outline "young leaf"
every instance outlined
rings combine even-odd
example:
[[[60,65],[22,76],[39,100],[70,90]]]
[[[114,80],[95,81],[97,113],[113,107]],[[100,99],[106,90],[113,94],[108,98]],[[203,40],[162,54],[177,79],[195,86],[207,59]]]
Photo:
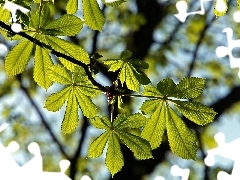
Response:
[[[128,128],[138,128],[143,126],[146,122],[146,118],[141,115],[142,114],[137,113],[129,117],[126,116],[126,114],[119,114],[116,119],[111,122],[108,118],[104,117],[103,118],[99,117],[96,117],[90,121],[96,128],[105,129],[106,131],[90,145],[90,151],[88,152],[90,157],[97,157],[101,155],[104,148],[102,144],[106,144],[106,137],[100,137],[103,136],[107,136],[108,133],[108,146],[107,153],[105,161],[108,168],[112,175],[112,176],[116,173],[122,168],[123,164],[123,158],[119,142],[120,139],[128,146],[137,158],[141,159],[145,159],[152,158],[151,147],[149,143],[144,139],[140,137],[125,131]],[[99,145],[100,147],[96,147]]]
[[[199,125],[205,125],[213,121],[214,118],[217,113],[211,108],[208,107],[198,102],[190,102],[178,101],[174,101],[177,108],[182,114],[190,120]]]
[[[0,6],[0,20],[6,23],[10,21],[9,20],[11,16],[11,15],[10,11],[2,6],[1,8]]]
[[[78,8],[78,0],[69,0],[66,7],[67,13],[68,14],[72,14],[76,13],[76,12]]]
[[[74,15],[68,14],[66,14],[48,24],[45,28],[45,30],[44,34],[54,36],[73,36],[79,33],[83,26],[83,21],[76,16]]]
[[[176,84],[174,83],[172,79],[168,78],[167,78],[165,79],[164,79],[157,84],[157,88],[159,92],[162,92],[160,93],[164,96],[171,96],[172,94],[172,90],[173,92],[176,87]]]
[[[110,131],[106,131],[108,132],[105,132],[102,134],[92,142],[88,150],[88,156],[94,158],[96,158],[102,155],[103,151],[105,147],[109,137]]]
[[[40,13],[39,10],[35,13],[32,13],[31,15],[30,22],[30,26],[35,29],[38,29],[42,27],[42,28],[46,26],[48,23],[50,19],[50,10],[48,6],[49,5],[44,5],[42,8],[40,16],[39,13]]]
[[[121,69],[124,63],[124,61],[115,59],[116,60],[107,59],[109,60],[105,60],[104,63],[106,65],[110,65],[110,67],[108,71],[110,71],[114,72],[118,70],[119,69]]]
[[[65,88],[59,92],[51,94],[47,99],[45,103],[44,108],[46,108],[50,111],[53,111],[54,112],[59,110],[63,105],[68,98],[71,91],[71,89],[72,88],[68,87],[66,88]]]
[[[129,129],[130,128],[139,128],[144,127],[145,123],[146,125],[147,119],[147,118],[142,115],[143,114],[138,113],[134,114],[128,117],[124,114],[119,114],[115,120],[114,119],[113,126],[120,130],[127,128]]]
[[[185,159],[195,159],[196,157],[197,149],[197,139],[194,133],[190,130],[187,127],[178,115],[178,114],[174,112],[171,108],[172,107],[167,106],[166,119],[166,126],[168,138],[170,145],[171,150],[176,154],[181,157]]]
[[[84,0],[82,1],[83,7],[83,13],[85,22],[91,29],[100,31],[101,33],[102,29],[102,28],[105,22],[105,18],[97,2],[97,0]]]
[[[5,62],[5,67],[6,71],[9,76],[13,76],[22,72],[23,72],[27,64],[30,59],[34,45],[33,42],[32,42],[28,40],[23,40],[15,46],[8,54],[6,57]]]
[[[145,86],[144,89],[145,90],[141,93],[145,96],[150,96],[157,97],[160,96],[158,97],[163,97],[163,96],[156,87],[152,86]]]
[[[202,94],[204,87],[204,79],[200,78],[192,77],[184,77],[177,85],[172,93],[173,97],[181,99],[190,99],[198,97],[201,93]]]
[[[87,52],[79,46],[64,40],[59,38],[46,35],[46,37],[45,35],[46,40],[51,47],[55,50],[69,56],[86,64],[89,64],[90,62],[89,56]]]
[[[47,75],[47,69],[53,65],[51,58],[48,51],[38,46],[36,46],[36,49],[34,59],[34,72],[33,77],[35,81],[36,81],[38,85],[46,89],[47,89],[52,85],[52,81],[50,79]]]
[[[104,129],[109,130],[110,128],[108,127],[111,127],[111,123],[108,118],[104,116],[100,118],[101,117],[96,116],[98,117],[95,117],[91,119],[90,120],[92,125],[96,128],[100,129]]]
[[[115,174],[120,171],[124,164],[124,162],[123,155],[121,151],[120,144],[114,132],[112,131],[110,131],[109,134],[109,139],[107,152],[105,162],[107,167],[111,173],[113,178],[114,174]]]
[[[78,108],[77,101],[75,95],[75,90],[73,87],[72,90],[70,92],[69,96],[65,113],[61,128],[64,134],[69,133],[76,129],[76,128],[78,124]]]
[[[97,113],[97,108],[96,106],[89,97],[82,93],[80,87],[76,87],[76,97],[80,106],[81,109],[84,115],[85,116],[89,118],[93,118]]]
[[[63,84],[71,84],[72,82],[70,75],[68,74],[65,68],[60,65],[55,65],[53,66],[48,68],[48,75],[49,77],[52,81],[57,82]]]
[[[126,60],[132,57],[132,53],[128,50],[123,51],[120,55],[120,59],[125,60]]]
[[[126,146],[130,148],[130,149],[134,154],[135,157],[141,160],[146,159],[152,158],[151,147],[148,141],[140,137],[127,132],[121,131],[116,130],[115,132],[126,145]]]
[[[73,72],[76,65],[76,64],[73,63],[61,57],[58,58],[59,60],[65,68],[66,68],[70,71]]]
[[[120,56],[120,59],[112,60],[105,60],[103,64],[110,65],[110,67],[109,71],[116,71],[120,69],[119,75],[119,79],[120,79],[122,86],[124,82],[125,82],[127,86],[130,90],[136,91],[138,92],[141,84],[145,85],[150,83],[150,81],[149,79],[144,72],[142,72],[140,68],[146,68],[147,65],[148,67],[147,63],[142,63],[142,61],[141,60],[133,59],[127,59],[131,57],[132,53],[129,51],[123,51]]]
[[[146,114],[152,113],[152,112],[156,111],[156,110],[160,103],[159,100],[158,100],[150,99],[152,100],[147,100],[143,102],[142,107],[141,105],[140,110]]]
[[[166,109],[163,101],[161,101],[157,104],[159,104],[157,108],[153,113],[150,118],[143,130],[141,134],[141,137],[147,140],[151,145],[152,149],[159,147],[162,140],[163,132],[164,134],[166,124],[165,113]]]

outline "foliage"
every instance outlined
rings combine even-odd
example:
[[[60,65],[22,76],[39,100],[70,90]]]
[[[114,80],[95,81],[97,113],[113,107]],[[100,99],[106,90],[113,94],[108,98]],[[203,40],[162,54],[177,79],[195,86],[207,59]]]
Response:
[[[32,55],[34,56],[34,66],[33,77],[37,84],[46,90],[54,83],[59,83],[63,85],[63,89],[61,91],[51,94],[47,99],[44,107],[50,111],[57,111],[66,103],[66,109],[62,124],[62,130],[64,134],[72,132],[77,127],[79,118],[78,109],[81,109],[83,115],[90,119],[91,124],[96,128],[105,130],[90,146],[88,152],[89,157],[97,158],[101,155],[108,142],[108,147],[105,162],[112,176],[120,170],[124,164],[120,144],[126,145],[133,153],[135,157],[141,160],[145,159],[152,158],[151,150],[160,146],[165,129],[167,131],[168,141],[173,152],[184,159],[195,159],[197,150],[197,140],[195,135],[185,124],[181,117],[175,110],[177,110],[190,120],[199,125],[205,125],[213,121],[216,114],[214,110],[198,102],[188,100],[199,97],[202,93],[204,88],[204,78],[188,77],[184,78],[177,84],[170,78],[164,79],[158,83],[156,87],[152,85],[148,85],[151,81],[142,69],[148,69],[148,64],[141,60],[135,59],[131,59],[132,53],[127,50],[122,52],[119,59],[108,59],[103,61],[103,64],[109,66],[109,71],[116,72],[118,78],[113,82],[114,86],[108,87],[103,86],[95,81],[92,69],[96,62],[82,47],[57,36],[75,36],[80,32],[84,24],[93,30],[103,31],[103,26],[105,22],[105,18],[96,0],[83,0],[82,3],[84,21],[75,15],[78,9],[78,0],[69,0],[66,7],[67,13],[52,21],[50,17],[51,14],[49,6],[55,2],[31,1],[27,1],[22,1],[21,5],[26,6],[30,4],[38,4],[37,10],[31,9],[31,13],[27,14],[29,21],[21,19],[23,30],[18,34],[11,30],[8,22],[9,12],[1,8],[0,13],[1,26],[7,30],[7,33],[3,34],[5,38],[17,39],[20,41],[7,55],[5,61],[5,68],[8,75],[13,76],[22,73],[30,60]],[[112,108],[116,102],[121,108],[122,96],[129,96],[151,98],[143,103],[139,109],[143,112],[130,115],[126,113],[119,113],[116,118],[112,117],[114,113],[114,107],[112,109],[110,118],[103,116],[98,116],[99,111],[96,105],[92,102],[92,97],[99,95],[101,93],[107,94],[108,99],[113,99],[117,97],[119,101],[110,101],[109,103]],[[115,7],[125,2],[121,0],[109,1],[105,0],[104,3],[108,6],[113,6]],[[132,134],[128,129],[143,129],[140,136]],[[137,92],[139,94],[126,94],[123,88],[125,82],[127,89]],[[50,53],[56,55],[59,60],[57,64],[52,60]],[[143,92],[140,91],[142,84],[144,88]],[[150,118],[147,118],[146,114],[150,114]],[[121,83],[122,87],[117,85]]]

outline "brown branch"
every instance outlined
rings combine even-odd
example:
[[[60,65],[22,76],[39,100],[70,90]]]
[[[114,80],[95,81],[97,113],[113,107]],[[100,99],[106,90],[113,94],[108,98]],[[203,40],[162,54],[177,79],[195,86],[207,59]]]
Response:
[[[53,140],[58,147],[59,151],[68,159],[70,159],[70,158],[66,152],[65,152],[64,148],[53,132],[50,127],[47,123],[47,122],[42,113],[35,102],[34,101],[30,95],[27,88],[23,86],[21,78],[20,74],[19,76],[18,74],[17,78],[20,83],[20,87],[21,89],[24,93],[29,101],[36,111],[38,115],[39,116],[42,123]]]

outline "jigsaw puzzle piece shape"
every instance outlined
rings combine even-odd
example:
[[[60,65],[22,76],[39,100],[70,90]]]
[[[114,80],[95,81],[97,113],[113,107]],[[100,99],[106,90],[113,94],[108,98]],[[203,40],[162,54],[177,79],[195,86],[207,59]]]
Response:
[[[217,47],[215,53],[216,51],[216,55],[221,58],[228,55],[229,57],[230,63],[230,67],[233,68],[240,68],[240,58],[235,58],[232,53],[232,50],[237,47],[240,47],[240,39],[234,40],[232,38],[233,34],[233,30],[229,27],[224,29],[223,30],[222,32],[226,33],[228,45],[228,47],[222,46]],[[240,77],[240,72],[239,70],[238,76]]]
[[[188,16],[194,14],[198,14],[203,15],[205,12],[203,2],[206,1],[213,1],[211,0],[200,0],[200,10],[198,11],[191,12],[187,12],[188,6],[186,1],[185,0],[181,0],[177,2],[176,5],[176,9],[178,10],[178,14],[174,14],[174,16],[182,22],[186,22],[185,21],[187,17]]]
[[[180,180],[188,180],[189,174],[190,174],[190,170],[188,169],[183,169],[178,166],[179,165],[175,165],[171,167],[171,174],[174,176],[180,176],[183,178]]]
[[[217,179],[220,180],[239,180],[240,178],[240,138],[237,139],[229,143],[225,143],[225,137],[223,133],[217,133],[214,137],[218,145],[218,147],[207,151],[208,155],[206,157],[204,161],[207,166],[211,166],[214,165],[215,161],[215,156],[218,155],[231,160],[234,161],[232,172],[231,176],[227,173],[223,171],[220,171],[217,176]]]

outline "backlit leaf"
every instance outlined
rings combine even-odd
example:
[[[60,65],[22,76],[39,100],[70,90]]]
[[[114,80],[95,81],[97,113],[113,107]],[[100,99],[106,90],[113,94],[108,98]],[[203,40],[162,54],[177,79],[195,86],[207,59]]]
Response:
[[[59,92],[51,94],[47,99],[44,106],[46,108],[50,111],[54,111],[54,112],[59,110],[63,105],[68,98],[69,96],[70,91],[71,93],[71,89],[72,88],[69,87],[65,88]]]
[[[89,118],[93,118],[96,114],[97,112],[97,108],[95,104],[94,104],[90,98],[82,93],[81,92],[80,87],[76,87],[76,96],[79,104],[84,115],[85,116]]]
[[[146,159],[152,158],[151,147],[148,141],[138,136],[131,134],[127,132],[121,131],[115,131],[116,133],[120,138],[126,145],[128,147],[129,147],[134,154],[135,157],[141,160]]]
[[[45,33],[43,34],[54,36],[73,36],[79,33],[80,29],[81,30],[83,25],[83,21],[76,16],[74,16],[76,15],[66,14],[48,24],[45,28]]]
[[[161,102],[157,108],[153,113],[148,121],[141,134],[141,137],[147,140],[151,145],[152,149],[159,147],[162,140],[162,137],[165,130],[166,118],[164,102]]]
[[[108,130],[111,126],[111,124],[110,120],[106,117],[105,116],[101,117],[95,116],[97,117],[95,117],[91,119],[90,120],[92,125],[96,128],[100,129],[104,129]]]
[[[167,111],[166,122],[166,126],[168,138],[172,152],[185,159],[191,159],[195,160],[198,147],[197,149],[197,139],[195,134],[189,129],[187,127],[181,119],[176,112],[174,112],[168,105]]]
[[[176,103],[175,105],[180,112],[186,117],[190,120],[194,122],[199,125],[205,125],[213,121],[214,118],[217,113],[211,108],[202,104],[198,102],[191,102],[177,101],[173,101]]]
[[[179,83],[174,90],[173,95],[175,98],[184,99],[190,99],[198,97],[201,93],[202,94],[204,87],[204,79],[200,78],[192,77],[184,77]]]
[[[31,41],[27,40],[23,40],[15,46],[7,55],[5,61],[5,67],[6,71],[9,76],[13,76],[22,72],[23,72],[26,66],[30,59],[34,45]]]
[[[51,80],[55,82],[57,82],[63,84],[71,84],[72,82],[70,75],[68,73],[65,68],[60,65],[53,65],[53,66],[48,68],[48,75]]]
[[[102,11],[101,10],[97,2],[97,0],[82,0],[83,9],[83,13],[85,22],[91,29],[100,31],[101,33],[102,29],[102,28],[105,22],[105,18]]]
[[[36,46],[36,49],[34,59],[34,72],[33,77],[35,81],[36,81],[38,85],[46,89],[47,89],[52,85],[52,81],[51,80],[48,76],[47,73],[47,69],[53,65],[51,58],[48,51],[38,46]]]
[[[92,142],[88,150],[88,157],[96,158],[102,155],[104,149],[108,140],[108,139],[110,132],[108,131],[109,132],[105,132],[102,134]]]
[[[69,95],[69,96],[65,113],[63,121],[61,127],[62,131],[64,134],[69,133],[76,129],[76,128],[78,124],[78,108],[77,101],[75,96],[74,87]]]
[[[110,130],[108,146],[105,162],[107,167],[111,173],[113,178],[114,174],[115,174],[120,171],[124,164],[124,162],[123,155],[121,151],[120,144],[115,134],[111,131]]]
[[[89,64],[90,62],[89,56],[87,52],[79,46],[72,43],[56,37],[46,35],[45,37],[49,45],[55,50],[69,56],[86,64]]]
[[[78,8],[78,0],[69,0],[67,4],[66,9],[68,14],[72,14],[76,13],[76,12]]]

